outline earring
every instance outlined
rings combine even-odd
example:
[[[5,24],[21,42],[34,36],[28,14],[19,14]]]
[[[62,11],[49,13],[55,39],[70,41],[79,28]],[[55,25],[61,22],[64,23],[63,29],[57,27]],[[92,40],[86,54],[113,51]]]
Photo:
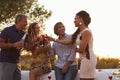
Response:
[[[82,22],[78,23],[81,25],[82,25]]]

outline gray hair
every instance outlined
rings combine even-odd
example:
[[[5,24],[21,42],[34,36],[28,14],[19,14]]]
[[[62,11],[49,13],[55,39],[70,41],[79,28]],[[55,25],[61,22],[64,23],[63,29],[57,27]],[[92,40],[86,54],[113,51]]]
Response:
[[[24,14],[18,14],[15,19],[15,24],[19,23],[17,22],[23,19],[24,17],[28,17]]]

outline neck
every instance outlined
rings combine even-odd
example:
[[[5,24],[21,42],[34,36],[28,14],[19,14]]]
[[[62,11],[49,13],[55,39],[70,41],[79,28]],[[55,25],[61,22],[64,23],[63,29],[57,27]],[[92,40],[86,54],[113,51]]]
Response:
[[[20,25],[14,24],[16,25],[16,29],[19,31],[21,31],[20,27],[18,26]]]
[[[86,27],[85,25],[81,25],[80,28],[79,26],[80,32],[84,30]]]
[[[63,39],[61,38],[65,37],[65,34],[61,34],[63,35],[59,35],[59,39]]]

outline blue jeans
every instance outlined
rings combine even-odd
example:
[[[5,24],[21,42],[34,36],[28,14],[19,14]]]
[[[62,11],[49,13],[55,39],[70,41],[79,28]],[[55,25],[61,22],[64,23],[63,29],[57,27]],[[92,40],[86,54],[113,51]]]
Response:
[[[56,80],[74,80],[76,76],[78,71],[77,66],[78,65],[72,65],[74,66],[70,66],[67,72],[65,73],[67,74],[63,74],[60,72],[63,70],[55,66],[55,72]]]

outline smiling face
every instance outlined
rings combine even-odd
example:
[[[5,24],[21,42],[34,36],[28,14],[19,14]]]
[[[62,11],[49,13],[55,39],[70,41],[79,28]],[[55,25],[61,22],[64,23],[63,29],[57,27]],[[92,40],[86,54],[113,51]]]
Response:
[[[27,25],[27,16],[23,16],[21,17],[17,17],[16,21],[17,29],[20,30],[25,30],[25,29]]]
[[[58,35],[64,35],[65,33],[65,28],[63,24],[61,24],[57,26],[57,31],[56,31]]]
[[[54,33],[57,35],[65,35],[65,28],[62,22],[59,22],[55,24],[54,29]]]
[[[39,34],[40,30],[40,27],[37,23],[34,28],[36,34]]]
[[[21,25],[21,29],[24,30],[27,25],[27,17],[25,17],[18,23]]]

